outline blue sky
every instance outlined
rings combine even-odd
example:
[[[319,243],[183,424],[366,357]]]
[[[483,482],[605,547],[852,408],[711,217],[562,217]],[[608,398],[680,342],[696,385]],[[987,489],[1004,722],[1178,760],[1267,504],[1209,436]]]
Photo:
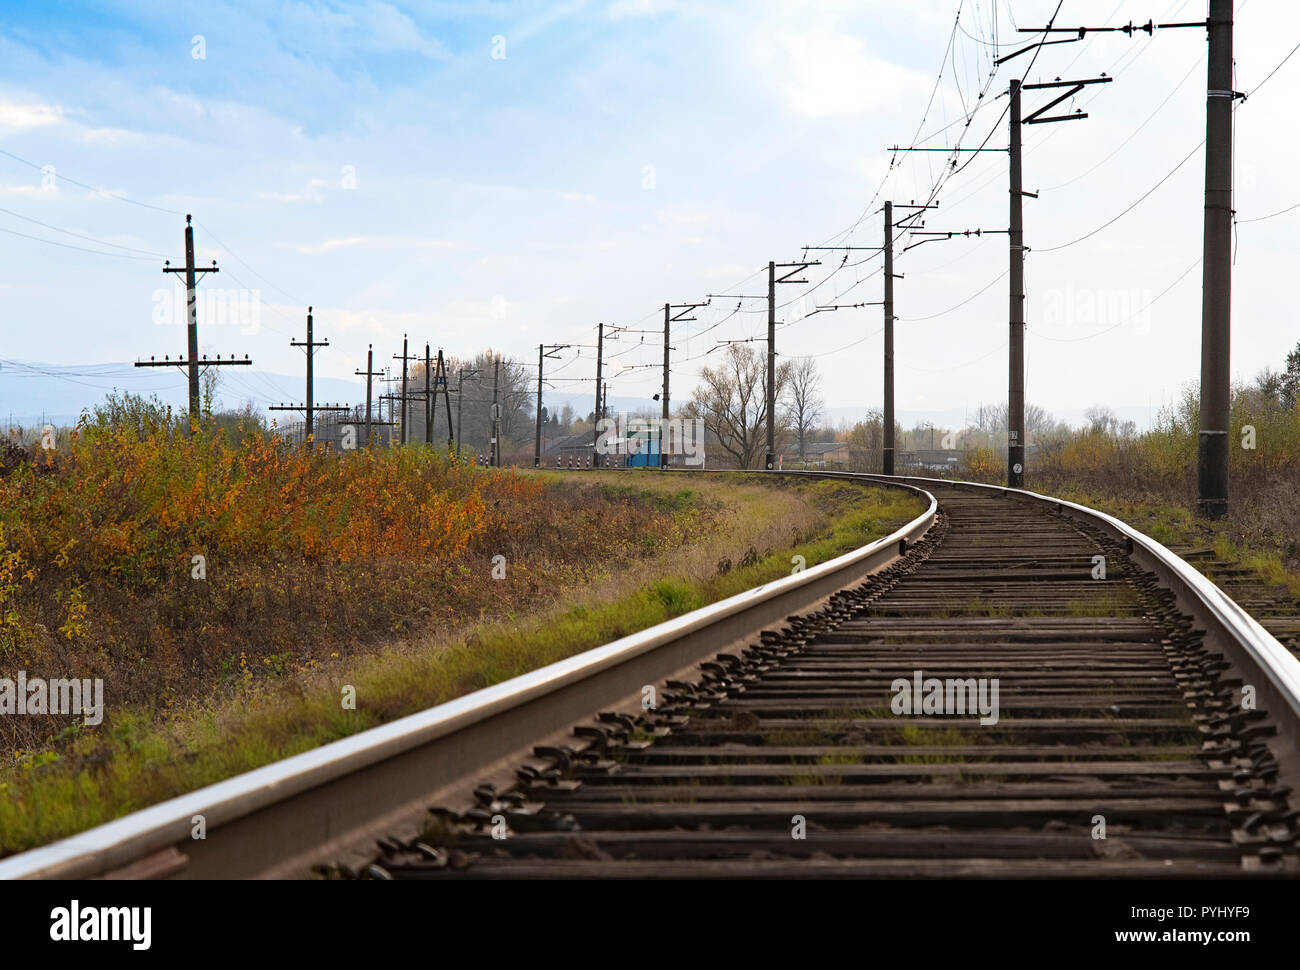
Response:
[[[0,20],[0,149],[0,219],[0,358],[88,364],[184,350],[183,329],[153,321],[159,291],[179,289],[160,272],[162,258],[182,259],[183,213],[194,213],[199,260],[222,267],[203,287],[259,292],[257,329],[200,318],[201,342],[211,353],[251,353],[257,366],[226,384],[226,401],[299,398],[299,383],[266,376],[301,372],[300,334],[307,303],[332,346],[318,355],[318,374],[341,378],[364,366],[367,342],[384,361],[410,338],[467,355],[490,345],[532,361],[538,342],[591,342],[597,320],[654,328],[664,302],[696,302],[707,292],[760,293],[766,260],[795,260],[806,243],[880,244],[879,200],[925,197],[943,161],[937,153],[891,159],[886,147],[921,132],[928,145],[952,144],[989,73],[995,19],[1000,44],[1016,41],[1012,23],[1042,25],[1056,3],[939,0],[795,3],[610,0],[583,3],[410,3],[7,4]],[[1062,413],[1102,401],[1139,408],[1157,406],[1197,376],[1202,155],[1197,153],[1129,215],[1083,242],[1049,253],[1114,217],[1169,172],[1204,135],[1204,33],[1187,29],[1136,40],[1110,35],[1045,50],[1030,80],[1111,72],[1117,82],[1087,93],[1088,121],[1026,130],[1025,187],[1045,190],[1026,210],[1030,336],[1029,398]],[[899,258],[899,409],[949,411],[1005,397],[1005,283],[1005,236],[925,245]],[[880,398],[879,307],[805,316],[818,300],[879,300],[873,262],[841,270],[809,297],[783,287],[782,352],[819,354],[831,406],[874,407]],[[1239,228],[1233,371],[1243,378],[1280,361],[1299,338],[1286,280],[1295,264],[1295,213]],[[1300,56],[1283,68],[1238,114],[1237,209],[1244,220],[1300,201],[1289,174],[1297,145],[1288,125]],[[985,154],[946,185],[931,228],[1006,228],[1005,155]],[[1300,39],[1300,15],[1291,5],[1248,0],[1237,15],[1239,86],[1249,91]],[[674,399],[682,399],[715,339],[758,334],[764,317],[718,299],[675,339]],[[1065,2],[1062,23],[1203,16],[1203,2]],[[618,369],[661,359],[658,338],[623,335],[611,393],[648,398],[658,387],[652,368]],[[1013,64],[998,70],[962,144],[974,145],[992,130]],[[180,388],[179,374],[125,373],[119,386]],[[591,377],[588,351],[556,377]],[[6,382],[0,379],[0,410],[21,410]]]

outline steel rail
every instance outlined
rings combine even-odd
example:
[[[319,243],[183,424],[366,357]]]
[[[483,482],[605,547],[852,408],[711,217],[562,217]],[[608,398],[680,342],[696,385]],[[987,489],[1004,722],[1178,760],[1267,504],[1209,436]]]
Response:
[[[403,817],[420,816],[439,795],[480,777],[488,765],[523,758],[540,739],[564,730],[599,711],[640,696],[642,685],[658,683],[707,659],[730,644],[812,606],[833,593],[894,562],[933,525],[937,512],[937,499],[919,487],[891,482],[928,500],[927,510],[895,532],[846,554],[529,673],[420,712],[158,804],[46,846],[0,860],[0,879],[118,877],[243,878],[303,875],[326,855],[351,847]],[[203,817],[205,838],[192,838],[198,815]]]
[[[1126,543],[1126,550],[1139,564],[1155,574],[1175,595],[1179,608],[1197,620],[1206,631],[1206,644],[1220,650],[1233,665],[1244,684],[1256,687],[1256,706],[1271,713],[1279,732],[1266,742],[1280,765],[1279,775],[1296,791],[1300,786],[1300,660],[1214,583],[1164,545],[1109,514],[1082,505],[1027,490],[980,483],[911,476],[862,475],[857,477],[884,483],[901,482],[926,487],[948,487],[1000,492],[1011,499],[1049,507],[1058,513],[1090,522],[1107,530]]]

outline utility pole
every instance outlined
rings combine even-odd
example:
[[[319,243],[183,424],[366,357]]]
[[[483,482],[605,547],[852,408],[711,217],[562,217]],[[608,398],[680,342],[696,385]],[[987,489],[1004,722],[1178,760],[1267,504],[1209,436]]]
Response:
[[[439,370],[437,359],[441,358],[441,347],[437,358],[432,358],[427,366],[432,369],[431,388],[431,401],[429,409],[429,429],[426,436],[428,443],[433,443],[437,409]],[[450,412],[448,408],[448,419],[450,427]]]
[[[1011,80],[1009,88],[1009,206],[1009,345],[1007,486],[1023,488],[1026,439],[1024,424],[1024,257],[1022,200],[1025,195],[1037,199],[1037,193],[1025,192],[1022,187],[1021,125],[1081,120],[1089,116],[1080,109],[1070,114],[1043,117],[1044,112],[1077,94],[1087,85],[1112,82],[1112,78],[1104,75],[1094,79],[1025,84],[1019,79]],[[1077,42],[1085,37],[1087,29],[1056,28],[1054,15],[1046,27],[1039,29],[1017,28],[1021,32],[1043,33],[1043,39],[996,59],[995,66],[1050,44]],[[1021,120],[1021,90],[1068,89],[1054,99]],[[1145,29],[1150,36],[1152,27],[1136,28],[1130,23],[1127,28],[1116,28],[1132,36],[1135,30]],[[1078,36],[1057,40],[1045,39],[1051,33],[1070,33]]]
[[[893,354],[893,324],[895,317],[893,310],[893,274],[892,214],[893,202],[885,202],[885,245],[881,247],[859,246],[832,246],[804,247],[804,251],[817,250],[845,250],[847,264],[847,251],[858,250],[880,250],[884,251],[885,298],[881,301],[867,301],[851,304],[817,305],[810,316],[819,312],[834,311],[880,305],[884,307],[884,415],[882,423],[882,473],[888,475],[894,474],[893,454],[894,450],[893,418],[894,406]],[[917,209],[934,208],[938,205],[914,205],[906,207]],[[913,213],[908,219],[920,213]],[[903,278],[901,273],[896,278]]]
[[[455,456],[459,458],[459,451],[462,439],[463,386],[463,382],[465,369],[461,368],[458,374],[458,390],[457,405],[456,428],[456,441],[454,451]]]
[[[424,379],[425,378],[424,398],[425,406],[425,444],[432,444],[433,414],[432,416],[433,398],[431,389],[432,371],[432,360],[430,344],[426,343]]]
[[[232,354],[230,360],[222,360],[219,355],[210,362],[205,355],[200,361],[198,348],[196,286],[198,277],[204,274],[220,272],[214,259],[210,268],[196,268],[191,214],[186,214],[185,240],[185,268],[171,268],[169,259],[164,261],[163,273],[184,273],[187,298],[187,355],[184,363],[188,378],[189,416],[191,434],[197,433],[200,422],[200,367],[232,365],[252,365],[246,354],[243,360],[236,360]],[[161,363],[151,356],[150,361],[135,361],[135,367],[168,366],[180,366],[182,361],[171,362],[167,355]]]
[[[820,261],[808,261],[778,264],[769,260],[768,267],[768,345],[766,401],[766,445],[765,470],[775,470],[776,379],[775,350],[776,305],[775,300],[777,283],[807,283],[806,279],[792,279],[792,277],[813,265],[820,265]],[[779,278],[776,274],[776,268],[789,268],[790,272]]]
[[[884,238],[884,298],[883,303],[884,323],[884,378],[883,382],[884,394],[882,453],[882,471],[884,475],[895,475],[895,395],[894,362],[894,325],[896,321],[894,298],[894,278],[904,278],[893,271],[893,230],[895,226],[893,219],[894,202],[887,200],[884,204],[885,221]],[[901,222],[906,222],[924,210],[938,207],[937,203],[924,205],[908,204],[899,207],[915,210]]]
[[[408,421],[409,415],[408,392],[408,374],[410,361],[418,360],[418,357],[408,355],[408,336],[404,333],[403,342],[403,351],[401,356],[393,355],[394,359],[402,360],[401,399],[402,405],[399,442],[403,445],[408,444]]]
[[[473,376],[481,376],[481,371],[477,369],[468,369],[461,367],[458,373],[458,393],[455,438],[455,456],[459,457],[460,444],[462,440],[463,383],[466,374]]]
[[[1043,116],[1044,112],[1078,93],[1087,85],[1112,82],[1112,78],[1104,76],[1096,79],[1061,81],[1022,85],[1018,78],[1010,81],[1009,134],[1009,350],[1007,487],[1023,488],[1026,439],[1024,422],[1025,404],[1024,339],[1024,308],[1025,302],[1023,216],[1022,200],[1026,196],[1037,199],[1037,193],[1023,191],[1021,125],[1081,120],[1089,116],[1080,110],[1065,115]],[[1066,88],[1065,92],[1021,120],[1021,91]]]
[[[766,400],[766,442],[765,469],[769,471],[775,469],[775,296],[776,278],[774,261],[768,261],[768,314]]]
[[[670,345],[670,324],[676,322],[691,322],[697,318],[682,315],[709,304],[701,303],[678,305],[665,304],[664,308],[662,404],[661,411],[662,419],[659,437],[660,467],[665,469],[668,465],[668,456],[664,446],[664,434],[670,419],[670,353],[673,348]]]
[[[291,341],[291,346],[301,346],[305,348],[306,365],[305,410],[305,432],[309,449],[314,441],[314,372],[313,366],[315,347],[329,347],[328,338],[318,343],[313,340],[313,320],[312,307],[309,306],[306,323],[306,342]]]
[[[306,341],[302,343],[291,340],[291,346],[301,346],[305,347],[306,369],[305,406],[305,433],[309,449],[314,441],[314,415],[313,411],[314,399],[313,365],[315,346],[328,346],[328,338],[318,344],[313,341],[313,318],[312,309],[309,305],[306,322]]]
[[[670,419],[670,341],[671,305],[666,303],[664,309],[664,336],[661,422],[659,437],[659,463],[661,468],[667,468],[668,464],[667,452],[664,446],[664,435]]]
[[[500,424],[499,386],[500,358],[499,353],[494,360],[493,404],[491,414],[492,439],[491,444],[491,467],[500,467],[500,450],[499,446]]]
[[[410,411],[409,404],[411,400],[421,396],[409,392],[409,361],[419,361],[418,355],[410,355],[408,351],[408,338],[404,333],[403,355],[393,355],[393,359],[403,361],[401,384],[402,390],[400,394],[391,394],[385,395],[390,402],[401,401],[402,409],[400,422],[394,421],[389,423],[400,424],[399,439],[399,444],[405,445],[410,442],[409,427]]]
[[[1024,484],[1023,470],[1024,466],[1024,264],[1022,192],[1021,80],[1013,79],[1010,83],[1009,133],[1010,181],[1009,190],[1010,209],[1009,220],[1009,363],[1008,408],[1008,487],[1022,488]]]
[[[453,448],[456,437],[456,433],[453,428],[449,395],[449,384],[447,379],[446,362],[442,348],[440,348],[438,354],[434,382],[435,411],[436,415],[436,397],[439,389],[441,389],[445,406],[448,426],[448,447],[449,451]]]
[[[1230,387],[1232,171],[1233,39],[1233,0],[1209,0],[1206,135],[1204,203],[1202,329],[1197,514],[1210,520],[1224,517],[1228,510]]]
[[[598,326],[598,334],[596,368],[596,392],[593,434],[593,467],[597,466],[599,461],[599,454],[597,446],[600,435],[600,426],[602,406],[602,368],[604,327],[602,321]]]
[[[306,360],[306,394],[303,408],[282,404],[268,407],[268,411],[290,411],[303,410],[305,414],[304,439],[309,450],[314,444],[314,414],[317,410],[324,411],[345,411],[350,409],[343,405],[316,405],[314,399],[313,361],[315,349],[319,347],[328,347],[329,343],[327,338],[319,342],[313,340],[313,317],[312,308],[309,305],[306,322],[306,341],[291,340],[291,346],[305,348]]]
[[[356,376],[366,376],[366,406],[365,410],[366,440],[367,448],[372,444],[372,378],[378,376],[383,376],[383,372],[376,372],[373,367],[373,345],[368,345],[367,367],[365,373],[359,370],[355,371]]]
[[[1206,28],[1208,41],[1203,244],[1203,275],[1200,404],[1197,473],[1198,477],[1197,515],[1214,520],[1228,513],[1230,386],[1232,170],[1232,104],[1241,95],[1233,90],[1233,0],[1209,0],[1208,19],[1199,21],[1136,25],[1131,20],[1127,25],[1094,27],[1054,27],[1051,21],[1046,28],[1016,28],[1022,33],[1069,33],[1075,37],[1038,43],[1067,43],[1097,32],[1122,32],[1132,38],[1143,32],[1152,37],[1154,29]],[[1036,44],[994,61],[996,65],[1040,45]],[[1098,82],[1058,82],[1058,86]],[[1024,85],[1026,89],[1050,85]],[[1042,120],[1071,120],[1075,117]]]
[[[536,422],[534,467],[541,467],[542,438],[542,402],[544,355],[544,345],[539,344],[538,370],[536,404]]]
[[[556,352],[566,348],[571,345],[549,345],[539,344],[538,378],[536,404],[535,458],[534,463],[535,467],[541,467],[542,441],[542,407],[543,369],[545,358],[558,359]]]
[[[884,206],[884,246],[883,250],[884,296],[883,302],[884,326],[884,373],[883,386],[884,392],[882,470],[884,475],[894,475],[894,424],[894,320],[893,223],[893,201],[885,201]]]
[[[198,420],[200,392],[199,381],[196,290],[197,276],[210,272],[215,273],[219,272],[214,259],[211,269],[196,270],[193,233],[191,216],[187,213],[185,233],[185,255],[186,263],[184,269],[172,268],[165,264],[164,273],[173,272],[184,272],[187,297],[187,346],[188,366],[189,412],[192,425]]]

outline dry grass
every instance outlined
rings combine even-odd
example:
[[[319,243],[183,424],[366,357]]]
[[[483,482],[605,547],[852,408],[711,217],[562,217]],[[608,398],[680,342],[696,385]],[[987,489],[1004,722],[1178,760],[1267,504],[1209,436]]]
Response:
[[[577,580],[572,573],[515,603],[503,596],[493,607],[455,627],[427,625],[391,638],[366,652],[334,656],[276,677],[236,681],[214,696],[192,700],[162,712],[148,705],[113,706],[101,729],[71,728],[53,745],[21,755],[0,769],[0,852],[16,850],[87,828],[125,813],[493,684],[790,572],[791,556],[798,552],[811,565],[868,541],[921,512],[920,504],[908,494],[829,482],[762,483],[755,478],[609,473],[539,476],[551,483],[544,494],[571,489],[611,489],[609,501],[631,502],[674,516],[711,506],[708,529],[695,528],[689,538],[638,561],[603,556],[586,544],[574,554],[598,565]],[[343,684],[355,689],[356,710],[344,709],[339,701]]]

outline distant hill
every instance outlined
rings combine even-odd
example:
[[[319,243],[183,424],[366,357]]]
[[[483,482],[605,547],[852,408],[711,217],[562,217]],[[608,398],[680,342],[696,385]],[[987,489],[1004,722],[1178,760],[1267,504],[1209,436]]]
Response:
[[[114,390],[153,395],[181,410],[186,406],[185,376],[180,368],[136,368],[130,363],[59,365],[37,362],[0,361],[0,420],[8,426],[34,427],[47,423],[59,425],[75,423],[83,408],[92,408]],[[260,411],[271,403],[300,403],[304,392],[304,375],[261,372],[246,367],[225,370],[219,394],[221,407],[234,408],[251,399]],[[918,423],[932,422],[938,427],[962,427],[975,419],[975,409],[951,408],[930,411],[898,410],[896,419],[908,430]],[[364,404],[365,382],[319,377],[315,381],[317,402]],[[594,409],[594,388],[589,384],[579,390],[544,393],[543,401],[548,410],[558,412],[567,402],[577,417],[584,418]],[[648,397],[611,395],[609,404],[612,414],[659,413],[659,403]],[[833,425],[843,420],[851,424],[863,418],[872,405],[827,407],[823,420]],[[1157,409],[1144,406],[1113,406],[1120,420],[1133,420],[1140,430],[1149,427]],[[1051,412],[1054,418],[1076,426],[1084,423],[1085,408]],[[276,413],[281,420],[292,419],[292,415]],[[683,399],[673,399],[674,411]]]
[[[960,428],[977,422],[978,410],[977,406],[970,408],[953,408],[929,410],[896,410],[896,421],[909,431],[918,424],[932,423],[939,428]],[[1153,424],[1159,406],[1110,406],[1121,421],[1133,420],[1139,430],[1147,429]],[[836,426],[842,419],[851,425],[864,417],[870,407],[879,408],[878,404],[872,406],[827,408],[822,420]],[[1086,424],[1084,416],[1087,407],[1067,410],[1048,410],[1053,419],[1074,426]]]
[[[90,409],[115,390],[154,396],[182,411],[187,405],[186,376],[179,368],[136,368],[130,363],[110,363],[79,365],[56,365],[38,362],[4,361],[0,363],[0,420],[8,426],[32,427],[47,423],[61,425],[76,423],[83,409]],[[304,393],[304,376],[253,371],[249,368],[232,367],[223,372],[218,404],[232,409],[251,399],[260,410],[270,403],[300,403]],[[364,382],[317,377],[314,392],[318,402],[364,403]]]

